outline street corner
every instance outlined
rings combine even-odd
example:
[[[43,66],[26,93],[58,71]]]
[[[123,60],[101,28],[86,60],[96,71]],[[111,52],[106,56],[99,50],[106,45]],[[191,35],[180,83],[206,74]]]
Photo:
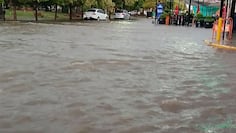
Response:
[[[228,50],[236,51],[236,46],[235,46],[231,44],[223,43],[225,42],[219,43],[208,40],[204,40],[204,43],[209,46],[212,46],[214,48]]]

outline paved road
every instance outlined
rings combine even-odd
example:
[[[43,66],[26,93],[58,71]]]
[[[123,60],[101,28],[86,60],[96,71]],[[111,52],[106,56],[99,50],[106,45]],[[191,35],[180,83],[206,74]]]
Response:
[[[205,45],[202,41],[211,37],[211,29],[158,25],[153,25],[150,19],[141,19],[136,21],[89,22],[85,23],[38,24],[30,23],[0,24],[0,133],[7,133],[179,133],[220,132],[235,133],[236,107],[235,103],[236,91],[236,65],[235,61],[236,53],[214,49]]]

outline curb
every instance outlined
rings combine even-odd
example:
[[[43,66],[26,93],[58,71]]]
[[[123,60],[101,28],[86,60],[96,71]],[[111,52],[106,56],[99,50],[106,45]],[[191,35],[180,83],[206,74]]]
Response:
[[[211,46],[215,48],[229,50],[235,50],[236,52],[236,47],[232,46],[219,44],[212,42],[208,40],[204,40],[205,43],[209,46]]]

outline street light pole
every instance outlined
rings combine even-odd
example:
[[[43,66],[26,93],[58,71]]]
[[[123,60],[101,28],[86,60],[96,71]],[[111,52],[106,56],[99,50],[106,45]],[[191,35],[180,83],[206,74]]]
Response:
[[[228,12],[227,14],[228,10],[228,2],[230,1],[227,0],[225,10],[226,10],[225,13],[224,23],[223,32],[222,40],[224,41],[225,35],[226,21],[227,16]]]
[[[220,16],[218,17],[222,17],[222,11],[224,4],[224,0],[221,0],[220,9]]]
[[[199,1],[199,0],[198,1],[197,14],[199,10],[200,13]]]
[[[199,6],[199,0],[198,1],[198,8]]]
[[[190,12],[191,4],[191,0],[189,2],[188,15],[190,18]]]
[[[191,9],[190,11],[191,5],[191,0],[189,2],[188,17],[188,26],[190,22],[190,13]]]

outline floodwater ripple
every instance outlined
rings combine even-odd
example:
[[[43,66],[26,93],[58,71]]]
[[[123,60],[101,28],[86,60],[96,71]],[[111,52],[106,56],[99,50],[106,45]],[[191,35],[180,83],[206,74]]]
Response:
[[[214,128],[215,132],[223,132],[218,124],[229,120],[231,125],[225,127],[230,131],[235,131],[235,121],[228,118],[236,118],[236,108],[234,100],[236,92],[235,87],[236,72],[235,53],[213,49],[203,44],[202,40],[211,36],[211,31],[207,29],[159,25],[152,25],[150,19],[142,19],[135,21],[126,21],[71,23],[44,24],[36,23],[25,23],[3,24],[0,29],[0,132],[9,133],[76,133],[80,132],[93,133],[190,133],[208,132],[204,129],[210,129]]]

